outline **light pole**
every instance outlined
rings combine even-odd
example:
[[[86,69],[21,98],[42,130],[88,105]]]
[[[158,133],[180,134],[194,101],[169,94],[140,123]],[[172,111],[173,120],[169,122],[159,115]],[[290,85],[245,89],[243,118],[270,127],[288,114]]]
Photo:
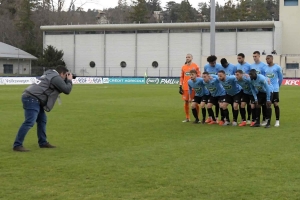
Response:
[[[19,47],[18,50],[18,74],[20,74],[19,65]]]
[[[14,50],[18,50],[18,75],[20,71],[19,70],[19,48],[18,48]]]
[[[210,53],[211,55],[215,55],[215,0],[211,0],[210,3],[210,10],[211,8],[210,17]]]

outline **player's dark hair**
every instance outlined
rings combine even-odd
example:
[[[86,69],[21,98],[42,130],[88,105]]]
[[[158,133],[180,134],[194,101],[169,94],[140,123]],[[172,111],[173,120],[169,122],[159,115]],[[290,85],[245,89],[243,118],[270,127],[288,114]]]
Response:
[[[253,73],[256,74],[257,73],[255,69],[251,69],[249,72],[249,73]]]
[[[236,70],[236,74],[237,73],[243,74],[244,72],[241,70]]]
[[[237,55],[243,58],[245,58],[245,55],[242,53],[240,53]]]
[[[209,73],[208,72],[204,72],[201,74],[205,75],[209,75]]]
[[[260,55],[260,52],[258,51],[254,51],[253,54],[257,54]]]
[[[207,62],[212,63],[210,62],[215,62],[217,59],[218,58],[214,55],[210,55],[212,56],[207,57]]]
[[[193,73],[197,74],[197,71],[194,69],[193,69],[189,71],[191,72],[189,73]]]
[[[220,70],[219,72],[218,70],[218,73],[222,73],[225,74],[225,71],[224,70]]]
[[[226,59],[227,58],[222,58],[220,61],[222,65],[224,65],[228,63]]]
[[[273,58],[273,55],[267,55],[267,57],[269,57]]]
[[[55,69],[59,74],[64,73],[64,74],[68,72],[69,71],[66,67],[62,65],[58,65]]]

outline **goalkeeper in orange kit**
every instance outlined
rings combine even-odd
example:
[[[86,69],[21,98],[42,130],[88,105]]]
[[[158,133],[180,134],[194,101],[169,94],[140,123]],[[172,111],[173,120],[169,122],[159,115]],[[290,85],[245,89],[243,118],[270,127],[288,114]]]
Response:
[[[190,80],[190,71],[193,69],[197,71],[197,77],[201,76],[200,75],[200,70],[197,64],[192,62],[193,58],[194,57],[190,54],[187,54],[186,57],[186,62],[184,66],[182,66],[180,80],[179,92],[182,96],[182,98],[184,101],[184,108],[186,116],[186,119],[183,121],[181,122],[188,122],[190,121],[189,108],[189,94],[188,89],[189,91],[188,84],[188,80]],[[194,90],[190,98],[194,98],[195,92]],[[199,113],[199,107],[197,103],[196,110],[197,108],[197,113]]]

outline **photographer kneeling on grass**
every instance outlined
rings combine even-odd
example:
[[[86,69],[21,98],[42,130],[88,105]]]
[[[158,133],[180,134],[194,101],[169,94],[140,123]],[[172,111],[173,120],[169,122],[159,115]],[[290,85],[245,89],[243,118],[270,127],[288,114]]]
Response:
[[[41,148],[56,148],[48,142],[47,143],[46,130],[47,117],[44,111],[50,112],[54,105],[60,93],[70,94],[72,87],[72,83],[73,75],[67,71],[69,70],[64,66],[57,66],[55,70],[47,70],[41,78],[25,89],[22,95],[22,99],[23,107],[25,115],[25,121],[21,126],[17,134],[15,141],[13,145],[13,150],[22,152],[29,151],[23,147],[23,142],[26,135],[30,129],[34,126],[35,122],[37,123],[37,129],[38,143]]]

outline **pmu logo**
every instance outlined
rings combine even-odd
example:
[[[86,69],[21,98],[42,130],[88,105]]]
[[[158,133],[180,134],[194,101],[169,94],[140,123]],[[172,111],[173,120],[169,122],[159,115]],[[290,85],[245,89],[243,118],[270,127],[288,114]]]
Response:
[[[242,88],[245,90],[249,90],[250,88],[249,89],[248,85],[246,85]]]
[[[260,86],[255,86],[258,90],[262,90],[264,88]]]
[[[208,90],[212,92],[216,91],[216,88],[208,88]]]
[[[256,70],[257,75],[258,74],[260,74],[262,73],[258,70]]]
[[[271,79],[272,78],[276,77],[275,76],[275,74],[271,73],[273,74],[267,74],[266,76]]]
[[[187,76],[190,76],[190,72],[185,72],[186,77]]]
[[[230,85],[224,85],[224,87],[223,85],[224,89],[228,90],[232,88],[232,86]]]
[[[198,88],[194,88],[194,90],[198,93],[202,91],[202,88],[200,87]]]
[[[148,78],[146,82],[146,84],[159,84],[159,78]]]

